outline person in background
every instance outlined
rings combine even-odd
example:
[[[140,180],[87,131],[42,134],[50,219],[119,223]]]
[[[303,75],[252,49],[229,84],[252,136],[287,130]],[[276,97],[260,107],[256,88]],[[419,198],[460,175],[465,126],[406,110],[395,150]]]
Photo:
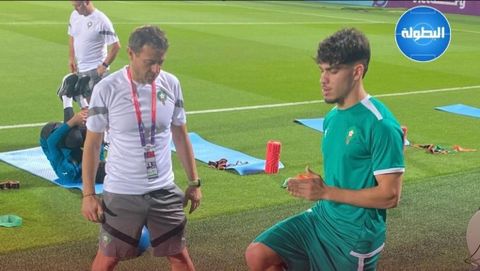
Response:
[[[87,105],[86,99],[81,96],[74,96],[76,92],[81,92],[81,89],[77,89],[79,86],[75,80],[72,81],[70,76],[65,76],[57,92],[63,104],[63,123],[59,122],[49,122],[43,126],[40,135],[40,145],[55,172],[59,178],[59,183],[76,182],[81,182],[82,158],[86,131],[85,124],[88,110],[85,105],[78,113],[74,114],[73,101],[75,98],[79,104],[84,103]],[[95,183],[103,183],[103,179],[105,175],[105,158],[103,149],[100,154],[100,158],[99,169],[95,178]]]
[[[81,182],[82,160],[82,150],[84,138],[80,129],[74,130],[74,128],[83,128],[87,115],[87,108],[73,115],[69,119],[63,123],[59,122],[49,122],[42,127],[40,135],[40,145],[43,151],[50,163],[54,171],[59,178],[58,183],[63,184],[74,182]],[[101,161],[95,179],[95,183],[103,183],[103,179],[105,175],[104,165],[106,161]],[[71,131],[79,131],[77,133]]]
[[[69,42],[69,69],[72,75],[78,76],[78,83],[84,85],[88,86],[83,93],[79,93],[89,100],[94,86],[97,83],[108,74],[107,71],[115,59],[120,49],[120,42],[110,19],[102,12],[94,7],[93,1],[71,1],[74,9],[70,16],[68,28]]]

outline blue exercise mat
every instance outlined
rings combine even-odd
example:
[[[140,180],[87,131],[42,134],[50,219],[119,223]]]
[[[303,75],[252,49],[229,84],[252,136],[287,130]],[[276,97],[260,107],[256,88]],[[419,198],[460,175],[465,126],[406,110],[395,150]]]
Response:
[[[240,175],[243,175],[264,172],[265,160],[259,159],[234,150],[230,149],[208,142],[195,133],[189,133],[194,152],[195,158],[206,163],[210,161],[217,161],[223,158],[227,160],[230,165],[226,168],[234,170]],[[58,178],[40,147],[26,149],[0,153],[0,160],[11,165],[45,179],[53,183],[68,189],[73,188],[82,189],[82,185],[81,180],[71,180]],[[103,184],[95,184],[95,192],[100,195],[103,191]],[[284,168],[284,166],[280,161],[279,168]],[[175,151],[173,143],[171,149]]]
[[[435,109],[451,113],[463,115],[478,118],[480,118],[480,108],[477,108],[461,104],[456,104],[452,105],[444,106],[440,107],[436,107]]]
[[[26,171],[50,181],[53,183],[68,189],[73,188],[82,189],[82,183],[80,179],[76,180],[61,179],[57,176],[52,168],[50,163],[42,151],[41,147],[37,147],[33,148],[0,153],[0,160],[1,160],[11,165]],[[95,184],[95,190],[97,194],[103,193],[103,184]]]
[[[237,151],[208,142],[197,134],[192,132],[189,135],[192,145],[195,158],[207,164],[210,161],[217,161],[221,159],[227,159],[227,169],[235,170],[240,175],[244,175],[264,172],[265,164],[265,160],[259,159]],[[283,164],[279,161],[279,168],[284,168]],[[172,143],[171,147],[172,151],[176,151],[174,146]]]
[[[314,118],[312,119],[295,119],[294,122],[301,124],[318,131],[321,132],[323,132],[323,124],[324,118]],[[404,143],[405,146],[411,145],[407,138]]]
[[[294,122],[305,125],[306,126],[315,130],[320,131],[318,132],[323,132],[323,124],[324,118],[313,118],[311,119],[295,119]]]

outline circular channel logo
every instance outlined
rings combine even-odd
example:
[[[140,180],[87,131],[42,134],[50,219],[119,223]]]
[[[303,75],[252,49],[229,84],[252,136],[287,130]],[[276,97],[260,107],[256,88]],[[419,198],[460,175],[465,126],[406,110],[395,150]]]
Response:
[[[397,45],[402,53],[411,60],[422,62],[427,62],[432,61],[438,58],[445,52],[449,45],[451,38],[451,29],[448,20],[441,12],[434,8],[426,6],[418,6],[408,10],[401,16],[396,25],[395,34],[395,38]]]

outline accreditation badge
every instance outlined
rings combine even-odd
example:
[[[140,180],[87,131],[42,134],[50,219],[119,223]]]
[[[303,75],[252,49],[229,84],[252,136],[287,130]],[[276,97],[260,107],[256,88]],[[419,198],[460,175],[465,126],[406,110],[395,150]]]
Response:
[[[150,180],[158,178],[158,171],[156,163],[156,159],[155,155],[154,146],[150,144],[147,144],[144,148],[144,154],[146,166],[147,174],[147,178]]]

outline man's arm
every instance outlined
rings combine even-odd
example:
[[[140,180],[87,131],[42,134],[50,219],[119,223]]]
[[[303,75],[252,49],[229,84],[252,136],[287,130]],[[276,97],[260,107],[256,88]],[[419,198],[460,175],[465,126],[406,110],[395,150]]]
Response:
[[[77,68],[75,56],[74,43],[74,38],[71,36],[69,36],[69,68],[71,73],[75,73],[77,72]]]
[[[178,155],[187,175],[187,178],[191,181],[197,180],[199,179],[196,167],[195,158],[194,160],[193,150],[187,131],[186,125],[178,126],[172,125],[171,128],[172,134],[172,138],[175,145],[177,155]],[[186,198],[185,203],[186,205],[189,199],[191,202],[191,207],[189,212],[191,213],[199,206],[202,195],[200,187],[193,186],[189,186],[185,193]]]
[[[95,193],[95,178],[97,169],[99,162],[100,149],[103,141],[103,133],[97,133],[87,130],[87,134],[84,146],[82,162],[82,176],[83,190],[82,213],[85,218],[93,222],[101,222],[103,218],[103,211],[99,199],[96,198]]]
[[[109,46],[108,51],[107,57],[105,59],[97,68],[97,72],[100,76],[104,74],[106,72],[107,68],[107,67],[111,65],[115,59],[121,47],[120,42],[118,41]],[[107,65],[106,67],[104,64],[104,63]]]
[[[366,208],[373,208],[384,209],[393,208],[398,205],[400,198],[402,186],[403,173],[391,173],[389,174],[375,175],[378,185],[374,187],[357,190],[339,189],[341,188],[326,186],[321,176],[317,175],[313,178],[307,179],[291,179],[288,183],[288,190],[293,196],[315,201],[316,200],[326,200],[353,205]]]

